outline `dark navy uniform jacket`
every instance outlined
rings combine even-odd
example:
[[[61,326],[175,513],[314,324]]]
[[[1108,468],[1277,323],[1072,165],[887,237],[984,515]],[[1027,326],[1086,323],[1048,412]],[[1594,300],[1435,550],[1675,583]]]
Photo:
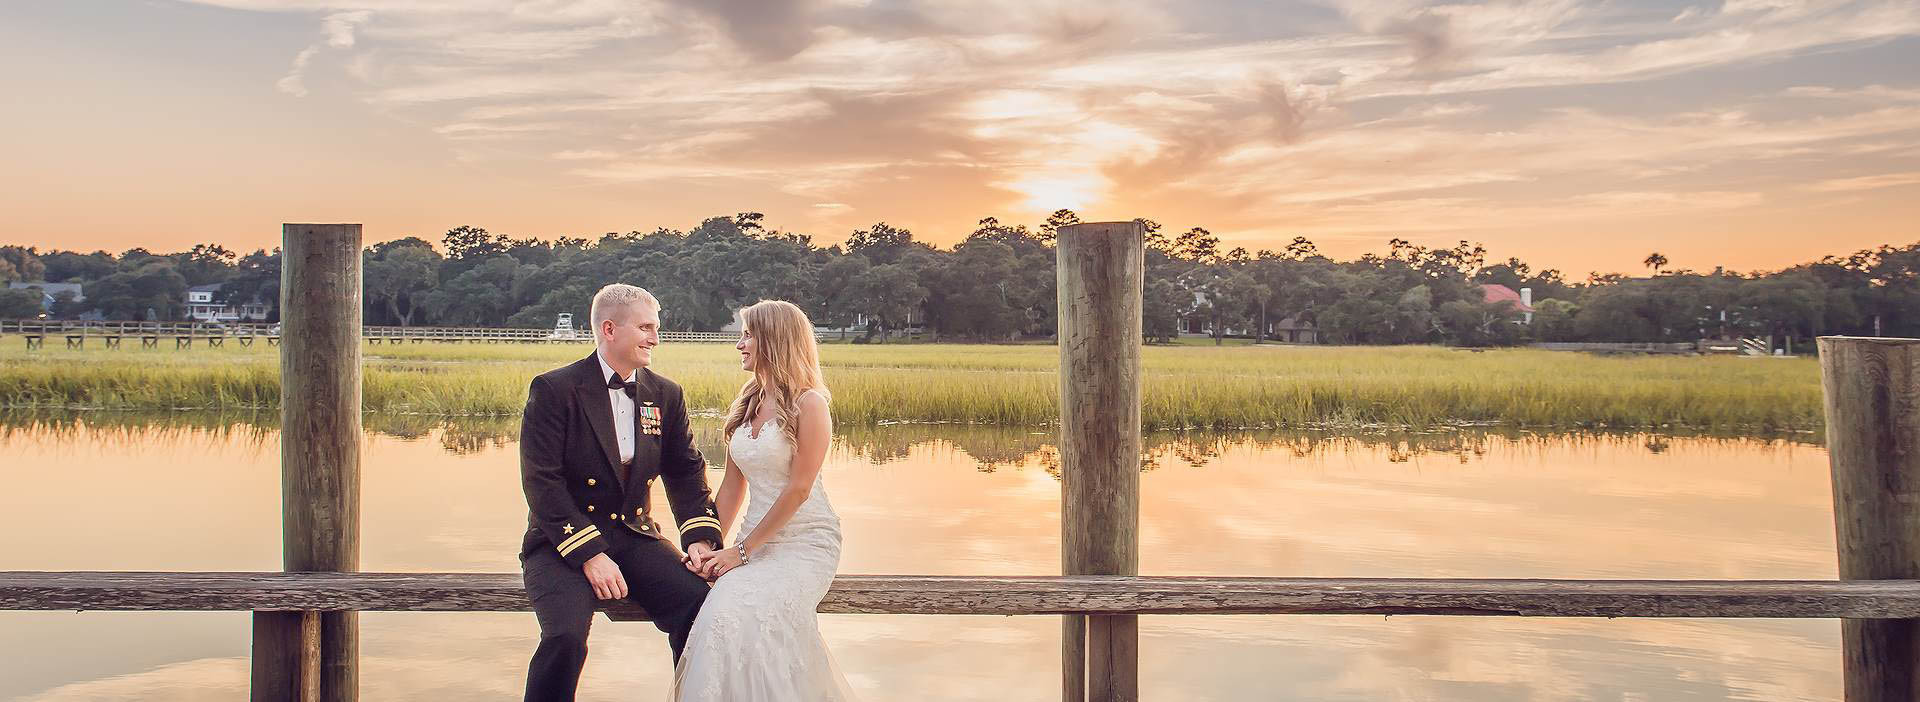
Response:
[[[520,440],[522,483],[531,514],[521,553],[523,558],[541,548],[553,548],[574,568],[609,548],[607,532],[615,530],[664,539],[651,514],[652,480],[662,479],[683,548],[699,540],[721,547],[721,531],[705,476],[705,461],[694,447],[681,387],[643,367],[636,373],[634,453],[630,469],[622,471],[607,380],[601,376],[599,359],[591,353],[585,359],[536,377],[530,384]]]

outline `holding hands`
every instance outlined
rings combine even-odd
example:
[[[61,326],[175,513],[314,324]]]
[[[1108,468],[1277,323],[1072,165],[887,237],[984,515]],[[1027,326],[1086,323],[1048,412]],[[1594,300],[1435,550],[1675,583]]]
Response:
[[[748,559],[744,552],[744,542],[732,548],[714,550],[704,542],[691,545],[684,561],[689,570],[710,581],[714,580],[735,568],[746,563]]]

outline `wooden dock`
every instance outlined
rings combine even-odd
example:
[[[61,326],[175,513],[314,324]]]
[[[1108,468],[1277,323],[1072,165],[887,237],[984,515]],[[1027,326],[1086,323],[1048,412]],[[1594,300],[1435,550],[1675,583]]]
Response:
[[[1840,618],[1847,702],[1911,702],[1920,686],[1920,498],[1920,340],[1830,337],[1819,339],[1840,580],[1827,581],[1380,579],[1137,576],[1138,550],[1140,235],[1136,223],[1088,223],[1061,228],[1057,247],[1060,305],[1062,438],[1062,575],[1021,577],[851,575],[838,577],[818,610],[837,613],[1063,615],[1062,697],[1067,702],[1132,702],[1138,698],[1137,616],[1231,614],[1305,615],[1350,614],[1466,616]],[[81,610],[221,610],[254,612],[253,700],[357,700],[357,611],[526,611],[529,607],[519,574],[359,573],[359,337],[359,225],[289,225],[282,306],[292,330],[281,347],[283,362],[283,573],[0,572],[0,609]],[[618,619],[644,616],[621,602],[606,611]]]

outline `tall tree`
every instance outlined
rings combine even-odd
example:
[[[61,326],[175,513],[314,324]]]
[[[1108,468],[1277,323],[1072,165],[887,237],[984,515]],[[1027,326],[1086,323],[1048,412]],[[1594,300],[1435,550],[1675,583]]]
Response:
[[[443,258],[421,239],[408,239],[369,249],[364,256],[365,293],[368,305],[380,305],[390,318],[403,326],[410,326],[421,301],[438,284]]]
[[[877,334],[883,343],[886,334],[905,325],[909,316],[925,301],[928,291],[919,284],[913,271],[900,264],[880,264],[869,268],[853,281],[857,308],[873,320],[868,325],[867,339],[872,340]]]
[[[280,248],[276,247],[270,252],[261,248],[240,258],[222,289],[224,303],[243,305],[257,301],[268,307],[268,321],[277,321],[279,313],[279,292],[281,280],[282,257]]]
[[[512,311],[508,307],[515,277],[519,272],[518,263],[509,255],[501,254],[491,258],[443,283],[424,295],[421,301],[425,308],[439,323],[454,326],[485,326],[501,324]]]
[[[1285,248],[1285,254],[1287,258],[1297,261],[1302,261],[1313,258],[1318,257],[1319,253],[1316,245],[1304,236],[1296,236]]]
[[[1219,238],[1203,227],[1194,227],[1177,237],[1173,245],[1173,256],[1184,261],[1205,264],[1216,262],[1218,258]]]
[[[869,260],[863,255],[851,254],[832,258],[821,268],[816,289],[820,299],[821,315],[814,321],[835,327],[846,327],[853,325],[855,315],[861,312],[862,291],[858,284],[871,266]]]
[[[44,294],[37,288],[18,289],[0,288],[0,319],[31,319],[37,317],[43,313]],[[7,261],[0,260],[0,265],[10,265]]]
[[[1155,278],[1146,281],[1143,293],[1143,334],[1148,342],[1170,342],[1178,336],[1179,315],[1184,306],[1182,302],[1191,300],[1191,296],[1184,296],[1181,290],[1168,280]]]
[[[88,298],[102,309],[104,315],[110,319],[163,321],[181,319],[184,315],[187,284],[172,262],[163,258],[150,256],[143,259],[149,262],[135,269],[115,273],[95,283],[87,289]]]
[[[1061,227],[1080,223],[1080,218],[1070,209],[1059,209],[1050,214],[1039,229],[1039,237],[1041,241],[1048,243],[1055,241],[1058,231]]]
[[[45,268],[45,280],[52,282],[82,282],[104,278],[118,270],[118,264],[113,255],[105,251],[96,251],[89,254],[82,254],[70,251],[53,251],[39,257]]]
[[[1140,224],[1144,230],[1145,248],[1150,258],[1155,252],[1165,257],[1172,257],[1172,241],[1162,232],[1162,225],[1157,221],[1147,218],[1136,218],[1134,221]]]
[[[10,245],[0,247],[0,282],[17,281],[33,282],[47,281],[47,266],[42,260],[36,249]]]
[[[890,226],[884,222],[878,222],[870,227],[853,232],[846,243],[848,253],[861,255],[866,257],[875,264],[886,264],[895,263],[911,249],[915,243],[910,230]]]
[[[237,254],[218,244],[201,243],[194,246],[190,251],[169,256],[176,261],[176,268],[186,280],[189,286],[194,286],[225,282],[231,275]],[[215,301],[225,302],[224,298]]]

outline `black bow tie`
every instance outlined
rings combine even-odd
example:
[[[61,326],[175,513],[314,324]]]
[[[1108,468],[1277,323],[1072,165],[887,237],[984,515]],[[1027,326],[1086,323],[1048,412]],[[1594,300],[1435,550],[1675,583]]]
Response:
[[[610,389],[617,389],[624,390],[630,398],[635,398],[637,389],[637,381],[633,382],[623,381],[617,373],[610,375],[606,385]]]

